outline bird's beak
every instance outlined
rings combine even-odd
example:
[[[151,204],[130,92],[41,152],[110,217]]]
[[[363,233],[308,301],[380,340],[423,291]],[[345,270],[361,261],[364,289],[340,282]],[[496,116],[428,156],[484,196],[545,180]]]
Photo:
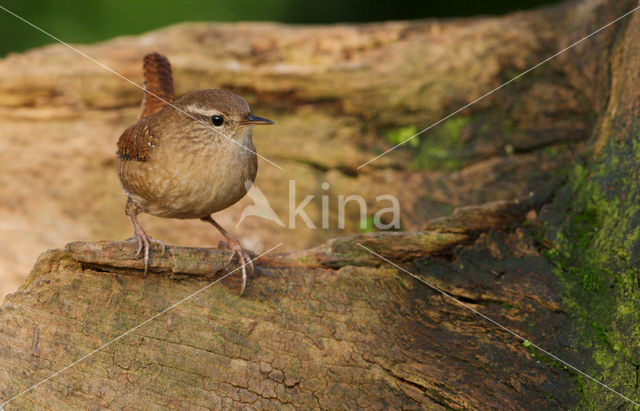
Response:
[[[249,114],[244,122],[245,124],[252,125],[269,125],[274,124],[274,122],[268,119],[256,116]]]

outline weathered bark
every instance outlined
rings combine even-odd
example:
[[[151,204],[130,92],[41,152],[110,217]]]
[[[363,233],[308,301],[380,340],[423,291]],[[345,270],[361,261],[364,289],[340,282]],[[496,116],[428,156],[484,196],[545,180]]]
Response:
[[[573,402],[570,379],[564,370],[533,361],[528,349],[508,335],[494,330],[479,318],[356,246],[360,242],[396,261],[407,263],[412,272],[524,334],[539,337],[559,331],[566,318],[560,311],[560,303],[546,283],[552,278],[548,264],[517,234],[481,233],[487,226],[462,232],[459,216],[473,223],[481,215],[499,225],[509,226],[531,207],[522,207],[527,201],[481,207],[457,213],[450,219],[432,223],[430,232],[416,233],[373,234],[337,240],[323,248],[302,253],[271,255],[257,261],[258,271],[245,296],[239,298],[237,276],[230,277],[226,287],[213,286],[114,343],[8,406],[23,408],[162,407],[195,408],[245,407],[282,408],[477,408],[489,405],[524,409],[531,405],[564,406]],[[0,311],[2,392],[7,398],[126,331],[220,277],[229,257],[229,251],[168,247],[165,254],[154,253],[149,276],[142,276],[142,262],[135,258],[135,243],[70,243],[66,249],[43,253],[22,289],[8,298]],[[523,318],[545,320],[542,329],[524,324]],[[425,258],[431,254],[455,256],[455,262]],[[455,247],[479,236],[472,246]],[[519,263],[527,270],[508,268]]]
[[[381,137],[390,129],[414,124],[427,125],[634,7],[632,1],[589,0],[500,18],[322,27],[291,27],[276,25],[187,25],[82,48],[122,73],[139,80],[139,57],[152,49],[167,53],[175,66],[177,94],[213,85],[249,94],[257,113],[276,118],[280,127],[256,138],[259,152],[286,165],[286,177],[263,164],[260,183],[280,215],[287,206],[281,183],[293,175],[310,184],[328,180],[337,194],[361,189],[370,204],[383,191],[397,193],[403,205],[402,226],[413,231],[359,234],[355,224],[336,239],[327,238],[342,231],[264,229],[257,237],[269,245],[293,237],[283,253],[263,256],[244,296],[238,296],[238,275],[233,275],[188,299],[6,405],[5,409],[189,408],[193,409],[250,408],[568,409],[603,388],[576,382],[576,374],[357,245],[364,245],[578,367],[594,372],[591,341],[574,344],[575,304],[568,307],[554,267],[540,252],[554,242],[574,193],[565,186],[548,207],[563,178],[554,179],[585,147],[589,136],[612,127],[610,120],[619,98],[629,117],[629,90],[640,85],[639,79],[621,80],[620,61],[628,58],[640,20],[636,15],[607,30],[460,114],[466,121],[451,142],[444,131],[420,142],[420,151],[400,150],[361,170],[356,169],[376,149],[388,147]],[[0,306],[0,402],[8,399],[208,285],[225,273],[229,251],[169,246],[164,256],[154,249],[149,275],[144,276],[132,242],[76,242],[42,254],[23,286]],[[49,130],[54,144],[41,157],[44,169],[57,161],[68,163],[52,182],[41,170],[38,179],[20,181],[35,191],[49,189],[61,206],[47,211],[102,238],[124,238],[129,228],[121,213],[113,169],[113,141],[86,143],[87,135],[109,136],[131,119],[142,94],[59,45],[9,57],[0,62],[0,109],[16,140]],[[194,241],[195,224],[170,237],[168,227],[154,221],[151,226],[171,238]],[[41,212],[28,205],[16,212],[13,203],[0,208],[8,216]],[[625,378],[615,387],[632,396],[638,391]],[[634,353],[624,352],[624,368],[612,367],[604,377],[633,364]],[[604,408],[627,404],[605,396]],[[80,169],[90,171],[85,182],[76,178]],[[598,149],[614,143],[598,138]],[[199,243],[212,243],[213,237],[199,237]],[[104,198],[96,207],[87,198]],[[61,178],[69,187],[55,186]]]

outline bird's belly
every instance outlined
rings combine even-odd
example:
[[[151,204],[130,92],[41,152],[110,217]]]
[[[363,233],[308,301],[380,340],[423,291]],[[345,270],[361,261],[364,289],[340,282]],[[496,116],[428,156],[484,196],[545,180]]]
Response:
[[[257,170],[256,155],[240,147],[241,152],[233,148],[212,153],[205,150],[181,157],[178,161],[157,161],[146,163],[143,171],[147,178],[137,180],[147,182],[141,190],[127,190],[127,193],[138,206],[146,213],[161,217],[172,218],[201,218],[231,206],[246,194],[247,180],[254,182]]]

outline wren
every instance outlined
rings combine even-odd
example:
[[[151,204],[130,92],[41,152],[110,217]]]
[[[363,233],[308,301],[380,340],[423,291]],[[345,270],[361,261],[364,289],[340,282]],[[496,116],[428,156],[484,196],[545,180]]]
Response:
[[[211,215],[232,205],[242,198],[250,185],[245,183],[255,181],[258,167],[256,151],[252,141],[252,126],[274,124],[271,120],[254,116],[247,102],[241,97],[229,91],[210,89],[194,91],[176,100],[171,67],[167,58],[157,53],[144,56],[143,66],[145,94],[138,121],[123,132],[117,144],[117,170],[121,185],[128,198],[125,209],[133,224],[138,247],[136,256],[143,252],[145,274],[148,269],[151,244],[158,244],[165,251],[164,244],[148,235],[137,220],[137,214],[144,213],[165,218],[188,219],[200,219],[213,225],[226,239],[229,247],[237,256],[242,268],[242,295],[247,283],[247,266],[253,271],[250,255],[241,246],[236,238],[217,223]]]

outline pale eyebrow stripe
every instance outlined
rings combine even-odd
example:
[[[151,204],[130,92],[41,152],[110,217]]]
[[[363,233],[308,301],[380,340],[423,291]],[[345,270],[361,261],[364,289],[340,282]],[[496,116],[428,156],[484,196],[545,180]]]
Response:
[[[205,116],[210,116],[216,113],[217,113],[217,111],[212,109],[208,109],[194,104],[190,104],[183,109],[188,112]]]

